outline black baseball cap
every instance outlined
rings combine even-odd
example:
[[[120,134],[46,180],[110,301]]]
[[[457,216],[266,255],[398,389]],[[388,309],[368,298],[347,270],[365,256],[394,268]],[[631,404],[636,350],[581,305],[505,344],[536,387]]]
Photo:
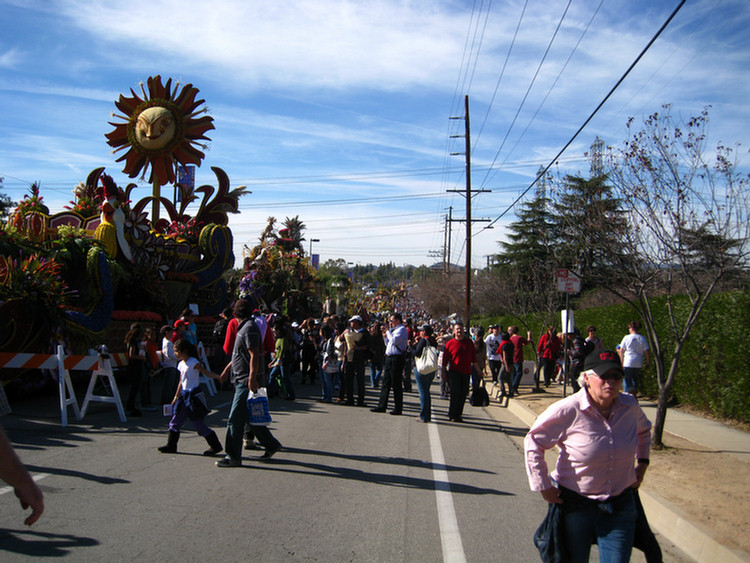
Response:
[[[592,370],[600,377],[612,370],[617,370],[621,375],[623,372],[620,359],[616,351],[605,349],[598,349],[587,355],[584,361],[584,371]]]

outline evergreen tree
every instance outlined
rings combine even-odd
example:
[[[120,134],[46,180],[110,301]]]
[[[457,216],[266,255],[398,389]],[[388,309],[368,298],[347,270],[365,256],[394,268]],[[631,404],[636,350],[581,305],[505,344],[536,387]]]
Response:
[[[613,196],[613,187],[608,184],[606,175],[598,175],[588,179],[578,176],[567,175],[563,180],[555,199],[555,208],[554,221],[558,238],[554,247],[557,260],[562,266],[571,268],[581,276],[585,286],[591,286],[594,270],[599,274],[611,267],[611,260],[607,252],[616,247],[614,241],[618,240],[626,227],[626,222],[621,209],[621,201]]]
[[[538,284],[551,284],[553,279],[553,270],[557,265],[553,249],[556,238],[556,225],[550,209],[550,200],[546,196],[546,191],[543,187],[537,191],[535,198],[522,204],[517,214],[518,220],[508,226],[508,242],[499,242],[502,250],[497,257],[496,266],[503,275],[512,274],[517,277],[517,283],[530,289],[536,289]]]

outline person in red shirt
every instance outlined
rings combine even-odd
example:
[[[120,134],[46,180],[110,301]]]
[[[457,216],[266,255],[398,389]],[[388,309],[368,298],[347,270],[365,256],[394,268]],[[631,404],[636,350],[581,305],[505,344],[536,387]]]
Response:
[[[537,351],[541,359],[543,368],[544,380],[545,387],[549,386],[554,376],[556,364],[562,345],[560,338],[558,338],[555,326],[550,325],[545,333],[541,337],[539,341]]]
[[[463,324],[459,322],[453,326],[453,338],[446,343],[442,363],[443,369],[447,371],[448,382],[450,390],[449,416],[450,422],[463,422],[462,415],[465,402],[468,395],[470,378],[473,366],[476,362],[476,352],[472,341],[466,336]]]
[[[514,369],[511,388],[509,398],[519,394],[518,388],[523,374],[523,361],[524,357],[523,350],[523,346],[528,345],[531,341],[531,332],[527,331],[527,337],[525,338],[518,334],[519,329],[518,326],[511,326],[508,330],[510,335],[510,339],[514,346],[514,358],[513,356]]]

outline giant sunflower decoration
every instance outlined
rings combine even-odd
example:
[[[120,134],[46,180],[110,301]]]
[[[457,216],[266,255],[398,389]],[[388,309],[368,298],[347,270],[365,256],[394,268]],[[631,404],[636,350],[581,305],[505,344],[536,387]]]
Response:
[[[175,163],[199,165],[205,154],[196,147],[205,148],[199,140],[211,140],[203,134],[214,128],[212,117],[205,115],[206,109],[198,109],[206,100],[195,100],[199,90],[188,83],[179,91],[179,82],[172,88],[171,77],[164,86],[159,75],[147,80],[148,94],[141,83],[142,99],[131,88],[132,98],[121,95],[115,105],[124,115],[113,116],[127,120],[123,123],[109,123],[116,128],[106,136],[109,145],[115,148],[114,152],[128,149],[116,162],[126,161],[123,172],[134,178],[141,172],[144,179],[149,165],[151,165],[150,183],[161,185],[175,182]]]

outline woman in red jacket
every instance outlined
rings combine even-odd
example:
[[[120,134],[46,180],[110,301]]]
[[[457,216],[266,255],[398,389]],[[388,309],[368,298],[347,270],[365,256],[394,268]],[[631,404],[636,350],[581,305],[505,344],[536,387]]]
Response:
[[[556,362],[559,356],[562,344],[557,335],[555,326],[549,325],[547,329],[546,333],[542,335],[539,341],[537,351],[542,363],[543,369],[545,388],[550,385],[555,372]]]

